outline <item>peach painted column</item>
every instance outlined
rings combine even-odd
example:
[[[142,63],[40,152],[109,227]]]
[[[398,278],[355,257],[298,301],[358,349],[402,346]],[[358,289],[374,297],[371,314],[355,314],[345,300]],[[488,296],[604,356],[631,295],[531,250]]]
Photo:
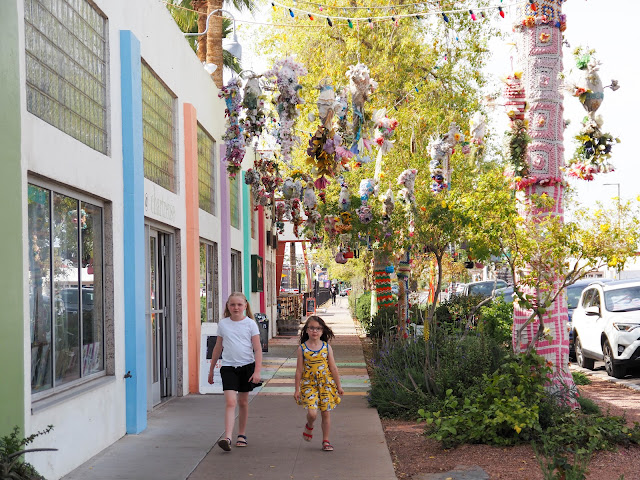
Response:
[[[199,219],[198,172],[197,117],[196,110],[193,105],[184,103],[185,182],[186,251],[186,269],[188,332],[188,351],[189,393],[199,393],[199,376],[200,340],[201,327],[199,291],[200,290]]]

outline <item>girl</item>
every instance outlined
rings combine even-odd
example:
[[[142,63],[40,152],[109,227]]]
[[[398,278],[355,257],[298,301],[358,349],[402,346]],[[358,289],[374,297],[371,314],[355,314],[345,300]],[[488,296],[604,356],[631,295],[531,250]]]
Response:
[[[218,325],[217,340],[212,353],[211,364],[208,380],[210,384],[214,383],[214,368],[222,353],[224,344],[224,354],[220,371],[222,381],[226,407],[225,414],[225,437],[218,440],[218,445],[225,451],[231,451],[231,441],[234,423],[236,403],[239,407],[238,421],[238,432],[236,447],[247,447],[246,427],[248,416],[248,399],[249,393],[260,381],[260,375],[262,360],[262,351],[259,330],[250,307],[243,293],[234,291],[229,297],[226,303],[224,314]]]
[[[307,422],[304,428],[303,435],[304,440],[311,441],[318,408],[321,412],[321,423],[323,435],[322,450],[327,451],[333,451],[334,449],[329,440],[330,426],[330,411],[338,405],[344,392],[341,385],[337,367],[335,363],[332,349],[327,343],[335,335],[320,316],[310,316],[302,329],[300,340],[301,345],[297,353],[297,365],[295,377],[295,390],[294,397],[297,402],[307,408]]]

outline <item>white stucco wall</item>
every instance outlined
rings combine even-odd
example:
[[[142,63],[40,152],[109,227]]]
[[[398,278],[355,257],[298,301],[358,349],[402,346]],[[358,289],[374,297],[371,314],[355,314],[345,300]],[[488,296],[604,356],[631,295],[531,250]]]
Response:
[[[219,91],[188,45],[163,3],[152,0],[94,0],[108,19],[108,120],[110,127],[108,156],[97,152],[27,112],[24,86],[21,90],[23,170],[37,175],[113,204],[113,218],[114,258],[115,376],[101,379],[88,387],[74,389],[68,397],[57,396],[31,412],[30,368],[25,368],[25,415],[27,432],[35,432],[53,423],[54,431],[37,441],[35,446],[57,446],[61,451],[31,455],[28,460],[48,479],[59,478],[107,447],[125,434],[124,330],[123,253],[123,207],[120,42],[120,30],[131,30],[140,42],[142,58],[177,97],[176,105],[178,158],[178,187],[176,193],[169,192],[145,179],[145,215],[180,234],[182,264],[175,267],[182,268],[183,330],[184,364],[176,367],[182,370],[184,381],[183,395],[188,393],[188,325],[187,284],[185,275],[186,248],[184,168],[184,103],[193,104],[197,111],[197,119],[220,146],[225,127],[224,102],[217,97]],[[218,187],[217,192],[217,217],[200,212],[200,227],[204,238],[220,243],[219,209],[221,201]],[[25,298],[25,365],[30,366],[29,311],[28,298]],[[232,245],[242,245],[242,233],[237,230],[232,233]],[[24,52],[21,56],[21,73],[24,85]],[[23,204],[28,200],[26,184],[23,190]],[[26,209],[22,230],[28,231]],[[19,12],[23,12],[23,0],[17,0]],[[26,275],[23,289],[28,292]],[[24,266],[28,272],[28,263],[25,257]]]

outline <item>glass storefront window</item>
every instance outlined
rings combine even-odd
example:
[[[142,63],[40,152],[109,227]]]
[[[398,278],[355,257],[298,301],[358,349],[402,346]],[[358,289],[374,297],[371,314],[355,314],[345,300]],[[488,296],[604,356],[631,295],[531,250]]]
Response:
[[[29,265],[29,289],[31,352],[32,362],[31,373],[32,393],[50,390],[104,370],[103,256],[102,208],[73,197],[29,183],[28,191]]]
[[[218,261],[217,244],[212,244],[201,242],[200,245],[200,295],[201,317],[201,322],[219,322],[218,291]]]

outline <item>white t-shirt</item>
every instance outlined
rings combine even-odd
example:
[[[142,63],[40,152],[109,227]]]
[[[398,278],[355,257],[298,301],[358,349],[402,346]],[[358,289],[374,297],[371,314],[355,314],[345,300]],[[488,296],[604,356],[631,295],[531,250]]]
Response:
[[[218,336],[223,338],[223,343],[222,366],[230,366],[237,367],[253,363],[255,360],[252,342],[252,336],[260,334],[257,324],[253,319],[246,317],[239,321],[234,321],[227,317],[220,320],[218,327]]]

